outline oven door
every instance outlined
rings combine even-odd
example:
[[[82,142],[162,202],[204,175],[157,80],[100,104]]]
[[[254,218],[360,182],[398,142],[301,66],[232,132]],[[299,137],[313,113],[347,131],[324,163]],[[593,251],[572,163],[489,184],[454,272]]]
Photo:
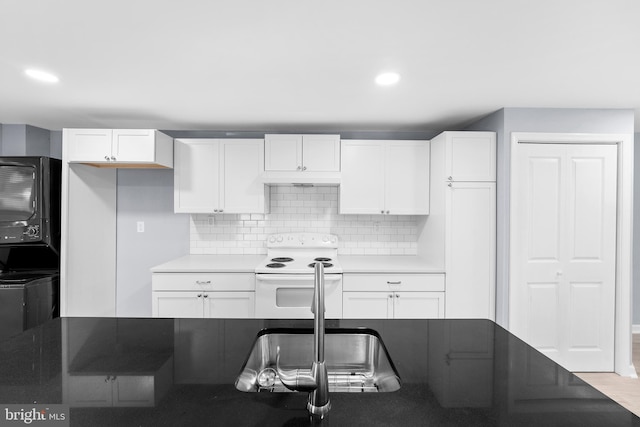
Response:
[[[256,274],[255,309],[255,318],[313,318],[313,314],[310,309],[312,303],[314,283],[314,274]],[[342,318],[342,274],[325,274],[325,318],[332,318],[337,319]]]

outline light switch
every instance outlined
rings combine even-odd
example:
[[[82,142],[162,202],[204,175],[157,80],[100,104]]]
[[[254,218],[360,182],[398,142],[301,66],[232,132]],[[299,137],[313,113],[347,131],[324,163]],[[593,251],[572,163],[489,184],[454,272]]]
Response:
[[[137,232],[139,233],[143,233],[144,231],[145,225],[143,221],[138,221],[137,224]]]

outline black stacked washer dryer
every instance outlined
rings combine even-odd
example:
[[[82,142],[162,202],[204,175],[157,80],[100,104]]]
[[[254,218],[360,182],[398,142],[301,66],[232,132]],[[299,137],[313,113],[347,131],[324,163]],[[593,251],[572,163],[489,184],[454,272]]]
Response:
[[[59,292],[61,189],[61,161],[53,158],[23,156],[25,157],[0,157],[0,341],[8,338],[59,315]]]

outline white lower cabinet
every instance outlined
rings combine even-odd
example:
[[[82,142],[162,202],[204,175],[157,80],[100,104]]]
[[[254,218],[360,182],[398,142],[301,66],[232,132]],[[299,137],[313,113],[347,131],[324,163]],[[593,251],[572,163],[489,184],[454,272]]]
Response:
[[[403,318],[444,318],[444,292],[343,292],[343,318],[350,318],[398,319]]]
[[[440,274],[345,274],[343,280],[343,318],[444,318],[445,295],[444,288],[444,275]]]
[[[152,277],[152,317],[181,318],[254,318],[255,300],[255,275],[251,273],[154,273]]]
[[[254,292],[213,292],[191,291],[186,292],[180,291],[155,291],[153,295],[153,317],[194,318],[249,318],[254,317]]]

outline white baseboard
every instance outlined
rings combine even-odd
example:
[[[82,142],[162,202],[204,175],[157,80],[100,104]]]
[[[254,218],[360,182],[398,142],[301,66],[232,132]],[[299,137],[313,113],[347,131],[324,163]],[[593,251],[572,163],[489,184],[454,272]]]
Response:
[[[640,334],[640,324],[633,324],[632,327],[632,333],[635,334]]]

